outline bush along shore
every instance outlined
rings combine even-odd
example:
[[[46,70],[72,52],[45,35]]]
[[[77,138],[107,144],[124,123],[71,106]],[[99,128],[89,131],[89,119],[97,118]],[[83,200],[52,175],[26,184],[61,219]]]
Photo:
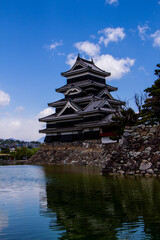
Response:
[[[105,144],[101,144],[99,140],[86,141],[82,142],[64,143],[43,144],[40,148],[38,152],[28,160],[28,164],[44,165],[49,164],[59,164],[63,165],[67,164],[72,165],[88,165],[100,167],[102,174],[119,174],[138,175],[155,176],[160,175],[160,126],[155,127],[141,126],[137,126],[135,127],[126,127],[123,135],[119,143]]]

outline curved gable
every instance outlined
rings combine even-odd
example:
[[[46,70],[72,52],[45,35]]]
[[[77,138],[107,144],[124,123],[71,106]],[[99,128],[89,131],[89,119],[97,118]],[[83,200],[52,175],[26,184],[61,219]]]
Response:
[[[64,94],[65,95],[72,95],[77,94],[81,92],[81,89],[77,88],[71,88],[67,90]]]
[[[105,89],[104,89],[101,91],[100,92],[98,95],[98,97],[106,97],[106,95],[109,99],[113,99],[112,95],[110,93],[106,87]]]
[[[58,114],[58,116],[65,115],[65,111],[67,115],[68,113],[68,109],[72,110],[69,112],[74,113],[80,110],[80,108],[78,106],[74,104],[69,101],[68,101],[64,107]]]

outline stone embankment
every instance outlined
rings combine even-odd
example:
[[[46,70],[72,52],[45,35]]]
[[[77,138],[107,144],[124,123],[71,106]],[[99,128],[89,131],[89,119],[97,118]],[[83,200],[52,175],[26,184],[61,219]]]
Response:
[[[154,176],[160,175],[160,127],[148,127],[143,126],[139,127],[130,127],[126,128],[122,138],[120,142],[113,152],[111,156],[109,155],[104,156],[106,163],[105,167],[102,170],[103,173],[118,174],[141,175],[156,175]]]
[[[101,144],[101,142],[97,140],[87,141],[82,142],[64,143],[43,144],[39,151],[29,160],[29,164],[43,165],[48,164],[55,164],[88,165],[97,166],[102,169],[102,173],[107,174],[118,174],[141,175],[149,175],[147,176],[156,175],[154,176],[160,175],[160,127],[148,127],[142,126],[140,127],[127,127],[124,132],[123,136],[119,143],[105,144]]]
[[[69,143],[65,142],[63,143],[57,142],[50,144],[43,144],[38,152],[33,156],[29,160],[29,164],[43,165],[48,164],[57,164],[62,165],[66,164],[75,165],[75,164],[82,165],[87,165],[100,166],[100,167],[105,165],[105,160],[100,159],[100,155],[102,151],[102,145],[100,141],[96,140],[91,140],[93,141],[75,142]]]

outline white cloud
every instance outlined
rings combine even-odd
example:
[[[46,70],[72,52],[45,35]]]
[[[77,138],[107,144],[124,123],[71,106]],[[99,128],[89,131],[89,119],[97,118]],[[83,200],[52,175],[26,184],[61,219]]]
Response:
[[[56,112],[55,111],[53,108],[49,107],[47,108],[46,108],[39,113],[36,117],[39,118],[43,118],[44,117],[52,114]]]
[[[43,136],[43,135],[39,133],[39,130],[45,128],[45,123],[42,123],[37,120],[40,118],[49,115],[55,112],[53,108],[47,108],[43,110],[38,114],[35,117],[26,119],[26,118],[17,117],[9,116],[1,116],[0,121],[0,138],[5,138],[3,139],[12,138],[17,139],[30,141],[33,140],[37,140]]]
[[[139,35],[142,41],[143,40],[144,41],[146,37],[146,31],[151,28],[146,24],[144,26],[140,26],[140,25],[137,26],[139,33]]]
[[[73,66],[76,60],[77,56],[76,56],[72,53],[70,54],[68,54],[67,57],[66,64],[68,64],[71,68]]]
[[[8,105],[10,102],[10,96],[6,93],[4,91],[0,90],[0,107],[3,106],[1,107]]]
[[[106,54],[102,55],[98,55],[94,57],[94,61],[97,66],[104,70],[108,72],[111,72],[111,76],[108,78],[106,79],[109,80],[116,79],[120,79],[125,74],[129,72],[131,67],[134,65],[135,61],[134,59],[128,58],[130,57],[120,59],[116,58],[115,59],[112,55]],[[70,54],[67,56],[67,60],[66,63],[71,67],[73,66],[76,60],[76,56],[74,54]]]
[[[158,1],[159,6],[160,5],[160,1]]]
[[[90,38],[95,39],[96,39],[96,36],[94,35],[90,35]]]
[[[146,74],[144,75],[149,75],[149,74],[143,66],[141,66],[137,69],[140,71],[142,71]]]
[[[15,112],[20,112],[24,111],[24,107],[22,106],[18,106],[17,108],[16,106]]]
[[[12,114],[9,112],[2,112],[1,110],[0,114],[0,118],[2,116],[10,116]]]
[[[100,31],[98,31],[99,34],[103,34],[104,35],[100,37],[99,43],[104,43],[104,44],[107,48],[108,43],[111,42],[117,42],[122,40],[126,37],[125,36],[124,28],[116,27],[118,28],[106,28]]]
[[[150,35],[153,39],[153,46],[156,47],[160,47],[160,30],[157,30],[156,32]]]
[[[107,54],[100,55],[100,48],[99,44],[97,44],[87,41],[83,41],[85,42],[78,42],[73,45],[80,51],[86,54],[89,58],[93,56],[95,64],[102,69],[108,72],[111,72],[111,77],[107,78],[107,80],[115,79],[119,79],[125,74],[129,72],[131,67],[135,64],[135,60],[128,57],[119,59],[120,58],[115,58],[111,55]],[[103,43],[107,46],[108,43],[112,41],[115,42],[120,41],[118,40],[123,40],[125,36],[124,29],[119,27],[117,28],[106,28],[101,31],[97,32],[100,34],[104,34],[103,35],[100,42],[105,42]],[[74,64],[76,60],[77,56],[74,56],[76,55],[72,53],[67,56],[66,64],[67,63],[71,68]]]
[[[38,132],[40,128],[40,124],[38,123],[38,119],[28,119],[9,117],[4,117],[0,119],[0,138],[4,138],[5,139],[11,138],[23,140],[36,140],[40,138],[41,136]]]
[[[106,0],[106,4],[108,4],[113,5],[111,4],[118,5],[119,3],[119,1],[117,0]]]
[[[94,60],[96,65],[102,69],[108,72],[111,72],[111,77],[107,78],[107,80],[116,79],[120,79],[122,76],[130,71],[130,67],[134,65],[135,61],[136,60],[128,58],[117,59],[112,56],[112,55],[107,54],[105,55],[97,56]]]
[[[49,50],[52,50],[59,46],[63,45],[63,42],[61,41],[59,42],[55,42],[51,44],[48,46]]]
[[[92,57],[98,55],[100,52],[100,48],[98,44],[95,44],[88,41],[83,41],[85,42],[78,42],[73,45],[78,49],[78,50],[83,52],[87,54],[88,56]]]
[[[63,53],[60,52],[56,54],[59,56],[65,56],[65,53],[61,52]]]

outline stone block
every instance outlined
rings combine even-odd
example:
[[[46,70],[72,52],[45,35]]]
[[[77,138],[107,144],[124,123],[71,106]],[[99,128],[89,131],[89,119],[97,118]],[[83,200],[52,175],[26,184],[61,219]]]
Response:
[[[158,155],[160,156],[160,151],[157,151],[153,154]]]
[[[125,137],[128,137],[132,134],[130,132],[126,131],[123,133],[124,138]]]
[[[152,127],[151,129],[150,127],[150,132],[152,133],[156,133],[157,131],[156,127]]]
[[[151,132],[150,132],[146,135],[149,137],[153,137],[155,135]]]
[[[130,171],[129,170],[128,175],[134,175],[135,173],[135,171]]]
[[[140,165],[139,170],[144,171],[148,170],[150,167],[151,169],[152,163],[147,161],[148,160],[143,160],[143,161]]]
[[[152,174],[155,172],[151,169],[147,169],[147,171],[146,169],[147,173]]]
[[[139,135],[139,133],[137,132],[133,132],[132,131],[131,136],[135,137],[133,136]]]
[[[141,135],[142,137],[147,135],[147,133],[148,132],[144,131],[140,133],[142,134]]]
[[[122,170],[118,170],[117,173],[122,174],[126,173]]]
[[[149,152],[153,149],[151,147],[147,147],[145,150],[145,151],[149,151]]]

